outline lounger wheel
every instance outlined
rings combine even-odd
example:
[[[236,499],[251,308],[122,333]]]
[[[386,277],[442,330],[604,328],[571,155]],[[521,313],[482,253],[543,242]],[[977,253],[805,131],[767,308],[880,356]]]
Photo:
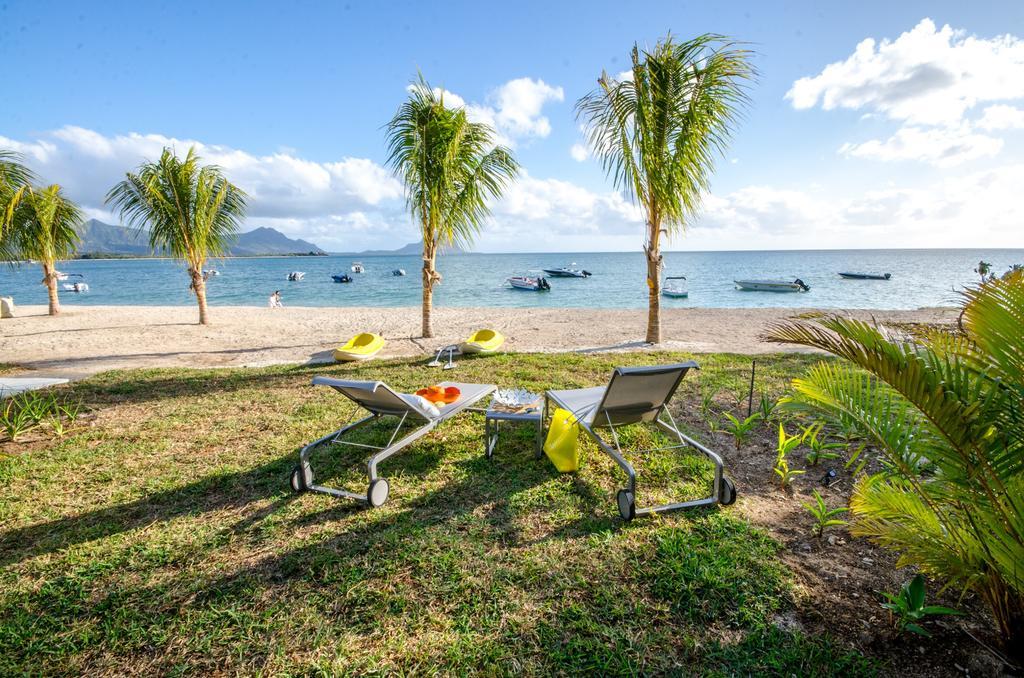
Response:
[[[295,492],[301,492],[307,490],[313,482],[313,470],[310,468],[307,478],[303,473],[302,466],[300,463],[293,468],[290,479],[290,485]]]
[[[371,507],[379,507],[385,503],[389,494],[389,484],[384,478],[378,478],[370,483],[367,493],[367,498]]]
[[[732,505],[736,501],[737,492],[735,484],[727,477],[723,476],[720,489],[719,500],[720,504],[724,506]]]
[[[635,518],[636,513],[635,500],[633,493],[625,489],[620,489],[617,494],[617,503],[619,512],[623,519],[628,522]]]

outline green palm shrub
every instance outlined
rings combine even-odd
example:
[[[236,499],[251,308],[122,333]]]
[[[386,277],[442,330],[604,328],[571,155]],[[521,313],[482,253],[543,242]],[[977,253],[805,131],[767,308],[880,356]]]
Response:
[[[900,553],[899,566],[912,565],[954,587],[977,592],[987,603],[1006,647],[1019,659],[1024,652],[1024,356],[1024,273],[1018,272],[1004,279],[991,280],[964,291],[963,334],[935,330],[924,341],[893,338],[882,328],[858,320],[830,317],[813,322],[786,322],[771,328],[770,340],[818,348],[843,358],[839,362],[821,362],[795,382],[786,407],[816,413],[853,429],[881,453],[884,471],[858,479],[851,499],[852,531]]]

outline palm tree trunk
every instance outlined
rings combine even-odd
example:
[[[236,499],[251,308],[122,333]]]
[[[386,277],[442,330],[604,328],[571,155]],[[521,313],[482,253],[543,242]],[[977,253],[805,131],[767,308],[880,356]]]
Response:
[[[44,278],[43,282],[46,286],[48,290],[49,304],[49,316],[55,316],[60,314],[60,308],[57,285],[57,275],[53,264],[43,263]]]
[[[647,261],[647,283],[649,290],[649,308],[646,339],[647,343],[656,344],[661,343],[661,328],[660,305],[662,257],[657,236],[657,227],[648,222],[649,234],[648,241],[644,249]]]
[[[190,271],[192,289],[196,296],[199,309],[199,324],[204,325],[208,325],[208,313],[206,297],[205,282],[203,278],[202,271],[192,268]]]
[[[432,289],[435,283],[437,276],[435,268],[435,249],[425,243],[424,248],[422,278],[423,282],[422,303],[422,334],[424,338],[433,338],[432,323]]]

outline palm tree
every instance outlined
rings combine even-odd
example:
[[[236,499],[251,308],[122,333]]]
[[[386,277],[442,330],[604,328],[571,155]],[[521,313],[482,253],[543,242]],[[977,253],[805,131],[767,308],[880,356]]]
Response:
[[[405,184],[408,208],[421,229],[423,244],[422,265],[422,332],[424,337],[432,337],[432,290],[443,279],[436,269],[436,257],[442,246],[455,244],[468,246],[490,212],[487,202],[500,196],[505,187],[518,173],[518,165],[508,149],[494,144],[494,131],[486,124],[469,122],[464,108],[446,108],[442,92],[436,92],[421,78],[411,89],[410,96],[387,125],[388,164]]]
[[[40,261],[44,276],[41,282],[48,288],[50,316],[58,315],[60,311],[58,292],[58,273],[56,267],[57,261],[72,257],[80,238],[77,232],[83,221],[82,212],[75,204],[64,196],[59,185],[55,184],[44,188],[25,187],[21,200],[13,212],[4,255],[12,254],[20,259],[34,259]]]
[[[32,173],[22,163],[21,155],[10,151],[0,150],[0,256],[7,258],[4,254],[5,235],[10,228],[12,223],[14,210],[25,193],[34,177]]]
[[[183,161],[169,148],[164,148],[159,161],[145,163],[110,190],[105,200],[119,211],[122,220],[142,232],[148,229],[150,247],[155,251],[165,251],[186,263],[190,279],[190,289],[197,297],[200,324],[208,324],[204,267],[208,257],[225,256],[235,238],[246,207],[246,194],[224,177],[219,167],[201,165],[199,157],[191,147]]]
[[[649,300],[647,343],[661,342],[660,301],[663,239],[683,229],[687,221],[697,213],[713,172],[716,153],[724,152],[742,106],[747,102],[746,85],[756,74],[749,61],[752,53],[720,35],[706,34],[685,42],[675,42],[671,35],[658,42],[652,51],[641,51],[635,44],[632,51],[632,70],[619,81],[603,71],[596,89],[576,102],[577,119],[582,120],[589,145],[614,184],[640,207],[646,219],[645,251]]]
[[[891,333],[868,323],[835,317],[813,322],[786,322],[771,329],[770,340],[818,348],[845,359],[841,362],[822,362],[796,381],[788,408],[813,412],[853,430],[881,452],[886,471],[860,478],[855,485],[850,508],[856,520],[851,530],[901,554],[898,566],[913,565],[955,587],[976,592],[988,604],[1008,651],[1024,656],[1024,363],[1024,271],[1016,271],[1004,278],[988,280],[964,292],[963,333],[935,332],[922,341],[891,337]]]

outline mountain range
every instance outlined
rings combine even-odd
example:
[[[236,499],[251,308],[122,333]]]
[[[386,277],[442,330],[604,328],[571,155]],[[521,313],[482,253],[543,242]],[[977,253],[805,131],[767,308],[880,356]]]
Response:
[[[91,218],[79,230],[81,241],[78,247],[79,255],[94,257],[106,255],[123,256],[146,256],[152,254],[146,236],[123,226],[107,224]],[[235,243],[229,250],[229,256],[304,255],[322,255],[327,254],[321,248],[307,241],[289,238],[275,229],[267,227],[260,227],[253,230],[239,234]]]

